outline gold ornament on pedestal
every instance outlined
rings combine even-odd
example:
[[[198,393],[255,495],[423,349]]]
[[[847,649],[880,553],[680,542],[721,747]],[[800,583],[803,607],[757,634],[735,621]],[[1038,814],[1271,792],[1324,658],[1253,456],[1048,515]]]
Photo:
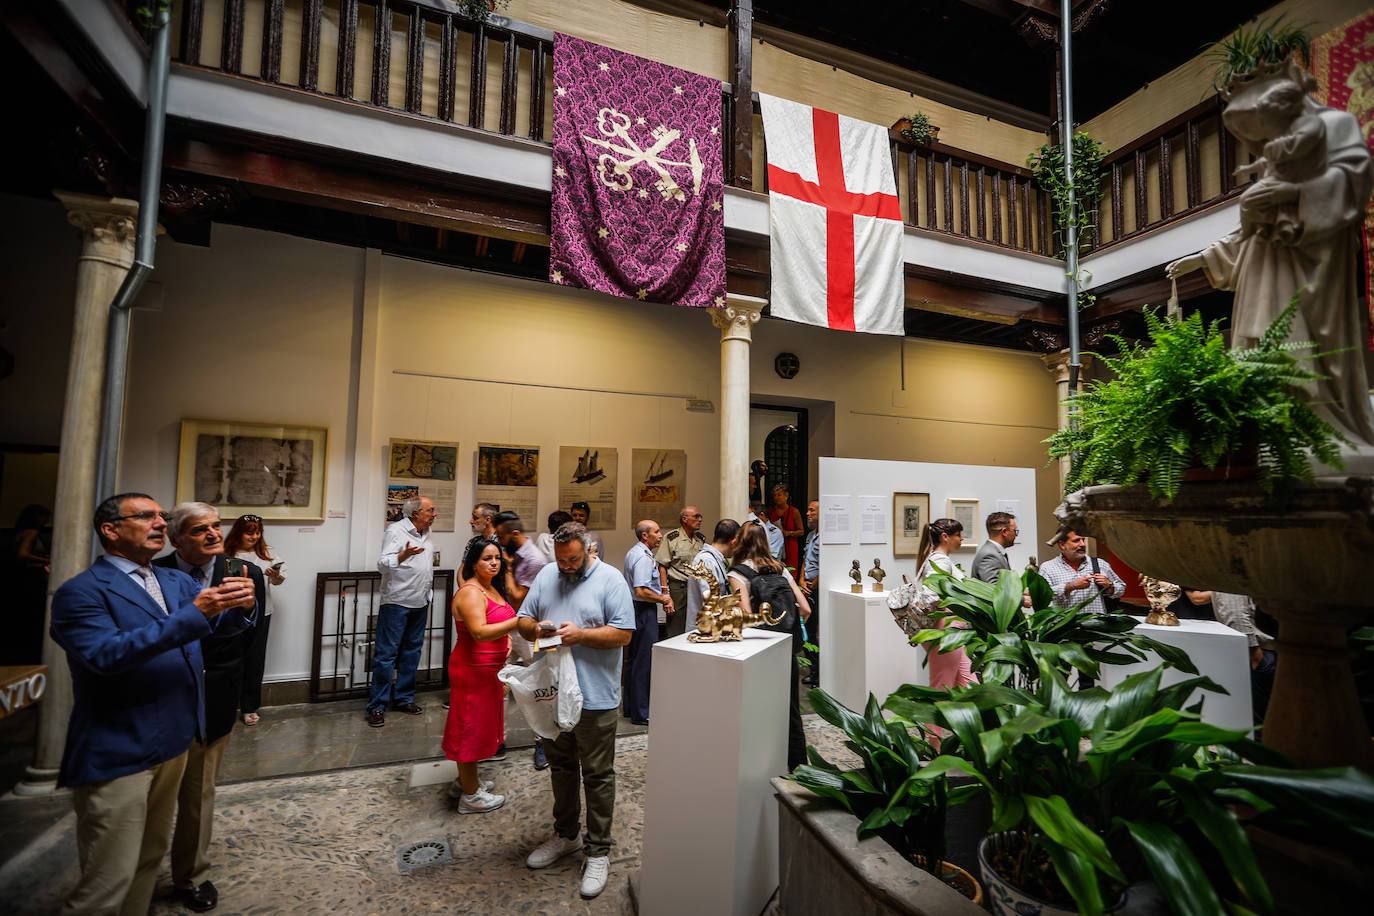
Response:
[[[1148,624],[1163,626],[1180,626],[1180,621],[1176,614],[1167,608],[1181,595],[1182,589],[1177,585],[1142,574],[1139,579],[1150,606],[1150,611],[1146,618]]]
[[[743,628],[776,625],[782,621],[784,616],[770,617],[770,604],[765,602],[755,611],[745,612],[739,607],[739,594],[721,595],[720,584],[714,575],[700,560],[687,568],[691,576],[707,582],[709,591],[695,621],[697,632],[689,634],[688,640],[695,643],[704,642],[741,641]]]
[[[874,558],[874,567],[868,572],[868,576],[874,580],[874,592],[879,593],[883,592],[883,587],[882,582],[886,575],[886,571],[881,568],[880,562],[880,558]]]

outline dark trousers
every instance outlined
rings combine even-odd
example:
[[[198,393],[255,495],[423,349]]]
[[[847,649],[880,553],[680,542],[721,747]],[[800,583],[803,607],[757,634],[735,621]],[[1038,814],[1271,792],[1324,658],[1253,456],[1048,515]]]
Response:
[[[636,627],[628,647],[624,685],[624,714],[635,720],[645,720],[649,719],[652,648],[658,632],[657,613],[658,605],[646,602],[634,601]]]
[[[805,654],[810,664],[809,674],[819,685],[819,651],[821,642],[819,636],[820,631],[819,620],[820,616],[819,607],[819,589],[813,591],[813,595],[810,601],[811,607],[811,615],[805,620],[806,642],[816,646],[815,650],[806,649]]]
[[[385,708],[389,702],[393,705],[403,705],[414,701],[417,668],[421,654],[429,607],[409,608],[392,604],[384,604],[380,607],[376,625],[372,680],[368,709]]]
[[[563,732],[553,741],[545,740],[544,747],[549,764],[554,801],[555,832],[563,838],[576,839],[581,822],[581,794],[585,791],[587,812],[584,851],[589,856],[607,856],[612,842],[611,835],[615,797],[614,757],[618,710],[584,710],[578,723],[572,730]]]
[[[789,669],[791,682],[789,704],[788,745],[788,771],[790,772],[800,765],[806,763],[806,745],[800,704],[799,669],[797,653],[791,653]]]
[[[687,602],[688,582],[675,580],[670,577],[668,581],[669,593],[673,601],[675,612],[667,617],[666,629],[667,637],[671,637],[681,635],[695,625],[695,621],[688,621]]]
[[[1251,672],[1252,716],[1256,725],[1262,725],[1266,715],[1275,680],[1277,656],[1273,650],[1263,649],[1261,662]]]
[[[244,714],[256,712],[261,705],[262,682],[264,675],[268,636],[272,615],[262,615],[255,626],[245,631],[249,643],[245,650],[243,676],[238,707]]]

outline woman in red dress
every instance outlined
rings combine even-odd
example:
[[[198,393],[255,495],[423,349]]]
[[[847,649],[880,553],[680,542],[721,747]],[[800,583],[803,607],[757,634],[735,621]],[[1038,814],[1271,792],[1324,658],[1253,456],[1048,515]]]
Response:
[[[495,537],[480,536],[470,539],[463,558],[460,577],[465,582],[454,597],[451,610],[456,629],[456,641],[450,660],[451,702],[442,744],[446,756],[458,764],[459,813],[486,813],[504,805],[504,796],[491,793],[492,783],[479,781],[477,763],[494,755],[504,738],[504,691],[497,675],[509,652],[508,634],[516,627],[516,614],[506,595],[507,563]]]

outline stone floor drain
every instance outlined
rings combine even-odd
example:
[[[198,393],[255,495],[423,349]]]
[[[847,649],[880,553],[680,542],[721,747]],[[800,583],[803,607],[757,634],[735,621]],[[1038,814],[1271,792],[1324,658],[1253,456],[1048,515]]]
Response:
[[[445,838],[412,842],[397,849],[397,868],[403,873],[428,866],[452,861],[452,855]]]

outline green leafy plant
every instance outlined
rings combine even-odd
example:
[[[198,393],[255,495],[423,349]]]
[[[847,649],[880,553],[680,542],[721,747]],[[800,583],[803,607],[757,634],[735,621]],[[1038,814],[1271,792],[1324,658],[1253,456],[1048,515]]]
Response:
[[[1149,348],[1111,336],[1121,352],[1116,357],[1097,356],[1117,378],[1091,384],[1072,401],[1078,422],[1046,439],[1051,457],[1073,456],[1065,488],[1070,491],[1101,482],[1130,486],[1145,480],[1152,497],[1176,497],[1186,468],[1200,464],[1208,468],[1257,448],[1257,474],[1266,493],[1314,477],[1306,449],[1324,462],[1340,468],[1339,443],[1348,441],[1301,399],[1300,387],[1322,377],[1304,366],[1292,353],[1313,347],[1311,341],[1285,342],[1298,304],[1298,294],[1266,330],[1257,347],[1227,351],[1218,321],[1206,327],[1197,312],[1186,318],[1164,317],[1147,308],[1145,318],[1152,344]]]
[[[1257,20],[1243,25],[1228,37],[1207,47],[1208,55],[1218,66],[1213,79],[1213,87],[1219,91],[1227,90],[1232,84],[1281,68],[1295,54],[1300,55],[1304,65],[1310,60],[1310,35],[1304,26],[1285,24],[1283,15],[1274,18]]]
[[[819,687],[808,692],[808,698],[817,715],[846,733],[846,746],[863,760],[861,769],[845,771],[827,761],[812,747],[807,748],[809,763],[797,767],[789,778],[820,796],[837,802],[859,819],[858,839],[877,834],[900,853],[933,872],[944,858],[946,812],[951,792],[956,798],[976,789],[970,785],[949,790],[946,780],[913,780],[924,760],[935,757],[934,749],[921,737],[914,737],[905,725],[885,721],[875,698],[870,696],[863,715],[850,710]]]
[[[1037,689],[1042,663],[1047,663],[1064,675],[1074,669],[1092,678],[1100,677],[1100,664],[1128,664],[1145,660],[1152,651],[1168,665],[1190,674],[1199,673],[1185,651],[1134,631],[1138,620],[1124,614],[1101,614],[1085,611],[1092,597],[1068,609],[1052,604],[1053,588],[1036,572],[1028,570],[1022,575],[1003,569],[995,585],[972,578],[959,579],[938,571],[924,581],[942,599],[941,610],[931,616],[955,616],[966,623],[969,628],[923,629],[912,636],[911,644],[934,643],[932,651],[951,651],[962,647],[969,657],[972,669],[984,683],[1002,684],[1030,691]],[[1030,594],[1032,606],[1029,614],[1023,612],[1023,589]],[[1210,689],[1223,690],[1211,681],[1203,682]]]
[[[455,0],[457,11],[463,17],[479,22],[486,22],[492,11],[498,8],[504,9],[509,6],[511,0]]]
[[[1044,144],[1028,157],[1027,163],[1038,186],[1050,196],[1054,234],[1060,259],[1067,259],[1068,232],[1070,224],[1076,226],[1078,253],[1095,238],[1097,227],[1093,217],[1103,194],[1104,160],[1111,150],[1085,132],[1077,132],[1073,138],[1072,188],[1065,176],[1063,144]],[[1084,308],[1096,301],[1094,294],[1080,291],[1078,301],[1079,308]]]
[[[1132,676],[1111,692],[1099,687],[1074,692],[1054,666],[1044,662],[1035,694],[998,684],[977,684],[950,692],[905,685],[884,706],[899,717],[889,724],[932,723],[949,730],[940,755],[910,777],[915,781],[943,781],[951,771],[967,773],[977,780],[977,792],[961,794],[960,800],[985,792],[993,805],[992,832],[1012,831],[1016,854],[992,862],[1005,879],[1028,892],[1063,905],[1072,898],[1081,914],[1099,914],[1132,882],[1151,876],[1171,908],[1182,916],[1222,916],[1224,896],[1235,913],[1273,913],[1273,900],[1236,811],[1227,806],[1239,802],[1255,812],[1252,822],[1360,850],[1374,847],[1374,779],[1352,768],[1303,772],[1287,769],[1283,757],[1236,732],[1201,722],[1198,705],[1181,709],[1204,679],[1194,678],[1162,688],[1160,668]]]
[[[926,114],[918,112],[904,117],[910,124],[900,131],[902,137],[908,141],[920,145],[927,145],[934,141],[939,130],[932,125],[929,118]]]

